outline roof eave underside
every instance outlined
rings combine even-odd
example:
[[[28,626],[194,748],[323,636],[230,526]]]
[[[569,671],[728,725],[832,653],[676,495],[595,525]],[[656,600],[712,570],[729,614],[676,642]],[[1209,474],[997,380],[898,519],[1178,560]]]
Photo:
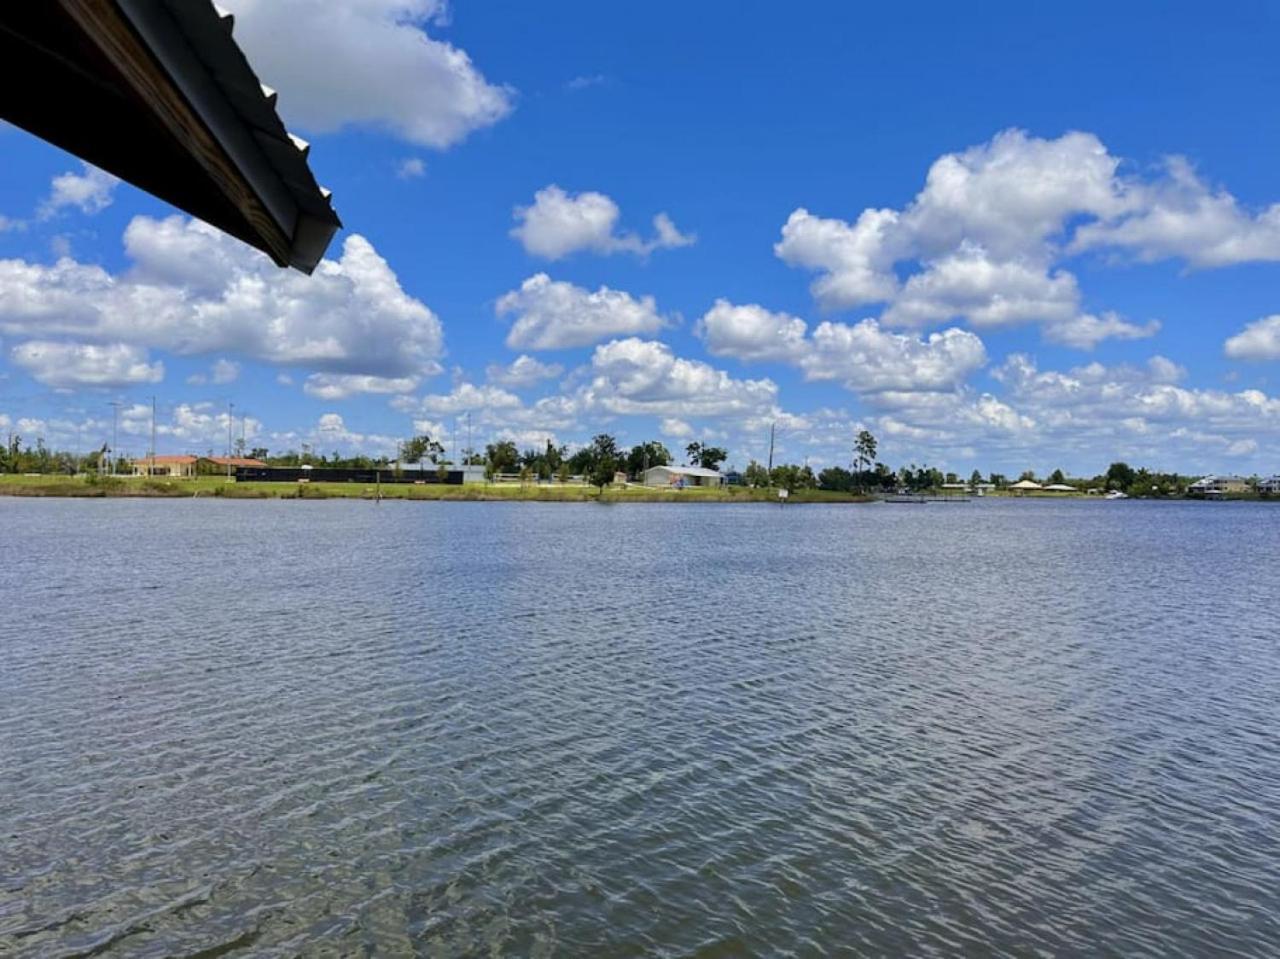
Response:
[[[263,87],[232,36],[233,20],[207,0],[57,0],[46,5],[7,4],[0,8],[0,40],[7,44],[9,95],[0,94],[0,106],[13,122],[266,252],[278,264],[312,272],[341,224],[325,192],[317,184],[307,162],[308,146],[288,133],[275,110],[275,94]],[[21,93],[12,87],[19,78],[27,85]]]

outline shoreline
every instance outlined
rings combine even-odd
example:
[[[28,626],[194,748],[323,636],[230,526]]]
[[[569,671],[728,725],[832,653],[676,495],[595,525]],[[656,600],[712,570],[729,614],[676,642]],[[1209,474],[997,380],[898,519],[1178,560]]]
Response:
[[[219,477],[173,480],[125,477],[88,480],[83,477],[0,475],[0,497],[97,499],[102,498],[264,500],[328,500],[335,499],[440,502],[444,501],[477,502],[726,503],[778,503],[777,489],[745,488],[671,490],[636,487],[598,489],[586,486],[442,485],[384,484],[380,487],[355,483],[239,483]],[[866,504],[879,501],[875,496],[821,490],[800,490],[790,493],[786,504],[838,503],[843,504]]]
[[[333,500],[459,502],[679,503],[683,504],[740,503],[778,504],[778,488],[737,487],[674,490],[636,486],[598,488],[578,485],[473,484],[458,486],[387,483],[379,487],[363,483],[323,482],[304,483],[239,482],[215,475],[188,479],[154,479],[138,477],[94,477],[55,475],[0,474],[0,497],[96,499],[174,499],[207,498],[235,500]],[[793,490],[785,501],[787,505],[826,504],[862,505],[881,502],[883,496],[815,489]],[[997,491],[988,493],[984,499],[1106,502],[1102,497],[1060,493],[1037,495]],[[1130,497],[1134,501],[1195,502],[1280,502],[1280,498],[1254,495],[1233,495],[1217,501],[1184,496]]]

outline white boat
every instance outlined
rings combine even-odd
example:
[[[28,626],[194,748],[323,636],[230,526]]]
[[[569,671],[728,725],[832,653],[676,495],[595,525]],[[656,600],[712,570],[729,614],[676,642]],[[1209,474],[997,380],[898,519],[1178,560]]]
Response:
[[[1114,500],[1129,499],[1128,495],[1122,491],[1116,490],[1111,490],[1105,494],[1104,498],[1108,500]]]

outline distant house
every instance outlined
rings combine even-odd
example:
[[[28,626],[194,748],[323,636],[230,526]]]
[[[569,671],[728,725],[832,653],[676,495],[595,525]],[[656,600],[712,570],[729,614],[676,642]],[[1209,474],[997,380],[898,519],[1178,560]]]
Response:
[[[669,488],[702,487],[719,487],[723,485],[724,477],[718,471],[699,467],[668,466],[654,466],[644,473],[643,484],[648,487]]]
[[[190,455],[158,455],[151,457],[146,457],[133,460],[133,476],[152,476],[176,478],[192,478],[196,475],[197,457]]]
[[[1280,475],[1275,475],[1265,480],[1260,481],[1257,485],[1257,490],[1260,494],[1269,496],[1274,495],[1280,495]]]
[[[1034,480],[1024,479],[1010,485],[1008,489],[1017,493],[1021,493],[1044,490],[1043,486]]]
[[[1065,493],[1075,493],[1079,492],[1076,488],[1067,484],[1052,484],[1042,487],[1045,492]]]
[[[133,475],[175,478],[193,478],[199,475],[217,475],[226,474],[229,466],[232,471],[238,467],[253,467],[262,468],[267,465],[261,460],[241,457],[198,457],[193,455],[182,454],[178,455],[161,455],[140,458],[133,461]]]
[[[1221,476],[1215,475],[1208,475],[1188,486],[1188,495],[1213,498],[1233,494],[1245,493],[1249,491],[1249,483],[1245,478],[1234,475]]]
[[[242,457],[197,457],[196,473],[200,475],[225,475],[229,470],[233,473],[236,468],[265,468],[268,464],[258,459]]]

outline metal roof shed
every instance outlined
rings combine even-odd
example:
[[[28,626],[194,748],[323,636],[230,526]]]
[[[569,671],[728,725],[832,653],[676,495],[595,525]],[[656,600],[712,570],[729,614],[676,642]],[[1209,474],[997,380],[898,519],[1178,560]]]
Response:
[[[307,164],[307,144],[288,133],[275,110],[275,93],[261,84],[232,35],[233,19],[206,0],[9,0],[0,3],[0,116],[267,253],[277,264],[312,273],[341,223]]]

